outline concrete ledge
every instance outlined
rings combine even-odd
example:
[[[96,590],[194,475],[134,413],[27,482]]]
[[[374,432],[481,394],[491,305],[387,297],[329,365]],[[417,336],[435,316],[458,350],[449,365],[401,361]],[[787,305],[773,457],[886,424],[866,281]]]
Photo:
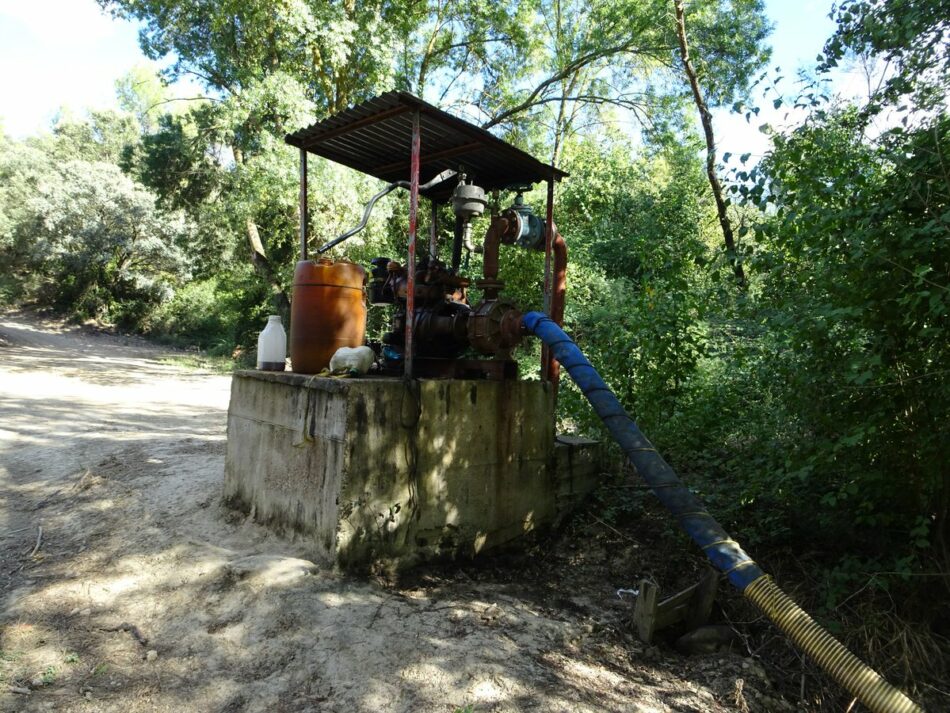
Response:
[[[549,386],[538,382],[506,382],[442,380],[407,381],[397,378],[333,379],[288,373],[245,371],[234,373],[229,411],[224,493],[227,501],[280,531],[304,536],[314,543],[314,556],[347,567],[358,567],[377,560],[394,560],[403,565],[441,556],[470,556],[561,520],[595,485],[600,471],[600,447],[583,439],[554,439],[554,396]]]
[[[556,495],[558,512],[563,516],[578,506],[583,500],[599,483],[605,469],[606,455],[601,443],[591,439],[558,435],[555,440],[556,478],[558,489]]]

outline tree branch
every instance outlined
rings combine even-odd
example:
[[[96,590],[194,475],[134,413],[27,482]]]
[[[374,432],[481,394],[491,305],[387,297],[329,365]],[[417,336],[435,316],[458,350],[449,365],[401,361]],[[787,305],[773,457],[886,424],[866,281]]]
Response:
[[[497,115],[482,125],[482,128],[488,129],[540,103],[538,97],[553,85],[565,79],[586,66],[604,58],[619,54],[637,54],[648,55],[660,48],[642,48],[634,50],[634,41],[630,40],[621,44],[589,52],[567,63],[564,68],[541,81],[530,93],[526,99],[517,105]]]
[[[193,97],[179,97],[162,100],[149,105],[146,109],[146,111],[150,111],[161,105],[181,101],[201,101],[222,102],[223,100],[214,97],[204,96],[197,96]]]
[[[676,19],[676,28],[682,64],[690,85],[695,103],[699,112],[704,133],[707,151],[706,168],[708,178],[715,200],[719,221],[723,234],[729,260],[738,283],[743,288],[747,285],[743,267],[737,253],[732,225],[728,215],[721,185],[716,172],[716,149],[711,115],[702,95],[697,76],[689,55],[686,34],[683,0],[673,0]]]

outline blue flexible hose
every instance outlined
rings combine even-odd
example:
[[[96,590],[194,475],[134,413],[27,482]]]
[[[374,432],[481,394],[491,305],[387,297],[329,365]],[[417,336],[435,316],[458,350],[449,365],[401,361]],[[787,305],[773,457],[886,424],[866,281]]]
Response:
[[[702,549],[715,567],[726,574],[731,583],[766,614],[792,641],[810,656],[828,673],[874,713],[923,713],[923,709],[850,652],[778,588],[775,584],[726,532],[682,482],[643,434],[593,367],[566,333],[543,313],[531,312],[522,317],[523,326],[543,341],[582,391],[638,473],[677,520],[680,526]]]
[[[552,351],[554,358],[567,370],[631,462],[638,474],[651,488],[658,498],[677,520],[680,526],[705,553],[714,566],[727,575],[731,583],[741,591],[764,574],[760,568],[725,531],[706,509],[700,500],[691,493],[644,435],[594,368],[567,334],[554,322],[541,312],[529,312],[523,318],[524,326],[543,341]]]

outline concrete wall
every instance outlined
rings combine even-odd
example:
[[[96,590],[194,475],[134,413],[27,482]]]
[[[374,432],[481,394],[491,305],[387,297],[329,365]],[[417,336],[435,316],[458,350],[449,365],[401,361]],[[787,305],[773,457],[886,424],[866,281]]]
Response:
[[[225,500],[279,529],[312,538],[316,555],[350,568],[380,559],[407,563],[438,556],[471,555],[560,520],[595,484],[600,471],[600,449],[591,441],[554,440],[554,399],[550,387],[538,382],[500,382],[452,380],[332,379],[293,374],[249,371],[236,373],[232,383],[224,489]]]

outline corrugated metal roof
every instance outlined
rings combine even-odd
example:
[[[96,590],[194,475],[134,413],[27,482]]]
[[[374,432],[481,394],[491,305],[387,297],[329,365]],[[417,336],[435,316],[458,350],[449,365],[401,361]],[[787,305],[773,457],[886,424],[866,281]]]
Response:
[[[444,170],[464,167],[470,181],[488,190],[532,184],[553,178],[559,181],[569,174],[542,162],[481,128],[449,114],[408,93],[392,91],[381,95],[286,136],[285,141],[289,144],[389,182],[409,179],[413,111],[419,110],[421,128],[420,183],[423,184]],[[455,182],[451,181],[451,186],[435,186],[430,192],[430,197],[442,198],[454,188]]]

